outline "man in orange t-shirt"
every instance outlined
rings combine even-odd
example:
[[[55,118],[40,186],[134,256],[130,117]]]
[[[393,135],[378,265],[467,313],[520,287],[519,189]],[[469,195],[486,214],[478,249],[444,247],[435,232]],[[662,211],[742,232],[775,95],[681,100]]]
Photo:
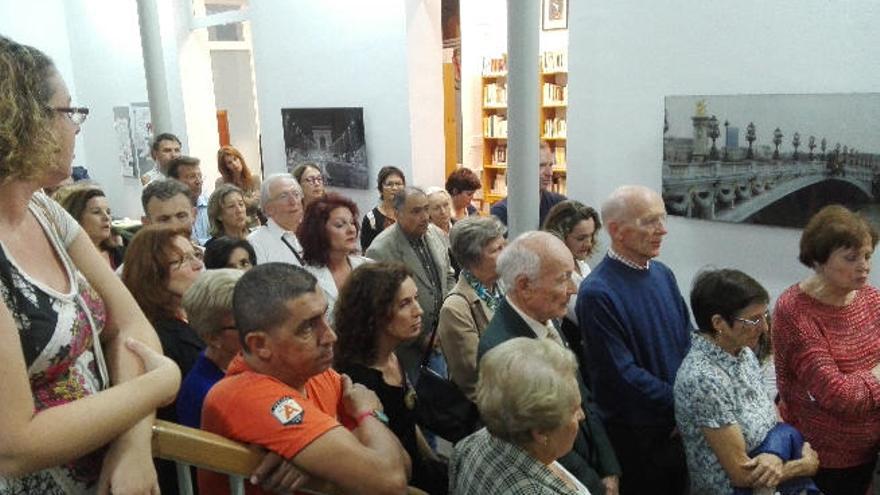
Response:
[[[336,336],[324,318],[327,302],[314,277],[303,269],[285,263],[270,263],[257,266],[243,275],[235,287],[233,309],[243,344],[242,353],[230,363],[226,377],[216,384],[205,398],[201,428],[241,442],[259,445],[290,460],[306,474],[336,484],[346,493],[402,493],[406,487],[409,469],[409,458],[392,432],[382,424],[382,405],[373,392],[330,369]],[[226,475],[199,471],[200,493],[221,494],[230,492]],[[256,486],[247,486],[247,494],[266,493]],[[341,427],[340,419],[350,428]]]

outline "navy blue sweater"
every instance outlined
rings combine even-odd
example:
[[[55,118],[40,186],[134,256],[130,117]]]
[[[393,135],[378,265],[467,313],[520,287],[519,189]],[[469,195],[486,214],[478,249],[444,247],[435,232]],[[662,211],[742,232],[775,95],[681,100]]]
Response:
[[[675,426],[673,386],[678,368],[689,349],[692,330],[688,309],[680,293],[674,276],[669,268],[657,261],[651,261],[649,270],[637,270],[606,256],[580,286],[576,310],[586,343],[590,376],[595,400],[607,422],[637,426]]]

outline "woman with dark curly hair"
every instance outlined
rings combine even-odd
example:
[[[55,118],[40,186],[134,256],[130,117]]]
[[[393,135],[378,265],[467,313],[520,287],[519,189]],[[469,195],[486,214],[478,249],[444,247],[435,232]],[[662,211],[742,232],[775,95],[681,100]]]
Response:
[[[452,172],[448,177],[445,184],[445,188],[451,197],[452,201],[452,216],[453,220],[459,220],[468,216],[478,214],[477,208],[473,206],[472,202],[475,192],[483,187],[477,173],[466,167],[462,167]]]
[[[386,166],[379,170],[377,181],[377,187],[380,194],[380,204],[364,215],[362,223],[360,236],[362,253],[366,251],[375,237],[385,229],[396,223],[396,211],[393,205],[394,196],[406,186],[406,180],[404,174],[399,168],[392,166]]]
[[[250,242],[244,239],[237,239],[223,236],[216,239],[205,249],[204,256],[204,262],[205,268],[210,270],[215,269],[228,268],[237,269],[245,271],[256,265],[256,255],[253,247]]]
[[[315,200],[306,208],[303,220],[297,231],[297,237],[302,243],[304,268],[314,275],[326,296],[328,305],[327,314],[329,323],[333,324],[333,309],[340,289],[354,269],[370,260],[365,257],[354,254],[358,247],[357,207],[353,201],[338,194],[330,193]]]
[[[446,468],[431,450],[415,422],[415,393],[394,353],[395,349],[402,343],[416,339],[420,335],[422,310],[417,299],[417,288],[410,272],[402,263],[381,263],[365,264],[354,270],[341,291],[335,313],[337,339],[335,351],[336,360],[335,367],[339,372],[348,374],[354,382],[360,383],[374,391],[382,403],[389,421],[388,426],[396,435],[412,460],[412,485],[433,494],[447,494]]]
[[[225,184],[233,185],[242,190],[246,205],[248,218],[248,224],[251,228],[259,225],[258,217],[259,213],[261,181],[258,175],[253,173],[248,167],[242,154],[236,148],[227,145],[220,148],[217,154],[218,170],[221,175],[215,182],[215,187]]]

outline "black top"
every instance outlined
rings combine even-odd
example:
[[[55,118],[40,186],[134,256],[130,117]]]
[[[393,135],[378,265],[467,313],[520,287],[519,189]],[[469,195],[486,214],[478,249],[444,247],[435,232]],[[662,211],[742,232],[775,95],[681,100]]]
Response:
[[[160,340],[165,355],[173,360],[180,368],[182,377],[186,376],[198,358],[200,352],[205,348],[205,344],[188,323],[178,319],[165,319],[152,322]],[[155,460],[161,493],[178,493],[176,469],[173,462],[156,458]],[[156,418],[178,423],[175,398],[174,402],[157,410]]]
[[[361,251],[365,252],[372,242],[374,238],[386,228],[394,224],[394,220],[387,217],[380,212],[378,207],[375,207],[363,217],[360,236],[361,246]]]
[[[412,468],[412,477],[411,484],[432,494],[447,494],[444,476],[436,476],[435,470],[425,462],[418,449],[416,433],[416,419],[414,410],[408,408],[406,398],[408,391],[413,390],[412,386],[407,383],[403,386],[393,386],[386,383],[383,378],[381,371],[358,364],[351,364],[338,367],[337,372],[348,374],[353,382],[361,384],[375,392],[382,404],[384,412],[389,420],[388,426],[397,437],[411,458]],[[410,401],[413,406],[415,401]],[[405,377],[402,370],[401,374]]]

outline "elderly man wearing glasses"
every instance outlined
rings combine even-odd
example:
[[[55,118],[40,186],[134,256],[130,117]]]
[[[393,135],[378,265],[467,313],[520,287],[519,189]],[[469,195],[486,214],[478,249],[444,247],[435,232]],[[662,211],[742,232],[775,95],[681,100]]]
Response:
[[[296,230],[303,219],[302,189],[292,175],[286,173],[272,174],[262,182],[260,200],[262,210],[268,219],[267,223],[254,231],[248,236],[248,240],[252,245],[256,254],[257,264],[263,264],[269,262],[282,262],[302,266],[302,247],[295,234]]]
[[[643,186],[621,186],[602,205],[601,216],[611,239],[611,249],[580,287],[576,308],[579,323],[584,334],[588,366],[586,370],[609,437],[622,466],[621,493],[685,493],[687,475],[683,448],[675,424],[673,388],[676,373],[689,348],[692,330],[688,311],[671,269],[652,259],[658,256],[663,239],[667,233],[665,206],[659,194]]]

